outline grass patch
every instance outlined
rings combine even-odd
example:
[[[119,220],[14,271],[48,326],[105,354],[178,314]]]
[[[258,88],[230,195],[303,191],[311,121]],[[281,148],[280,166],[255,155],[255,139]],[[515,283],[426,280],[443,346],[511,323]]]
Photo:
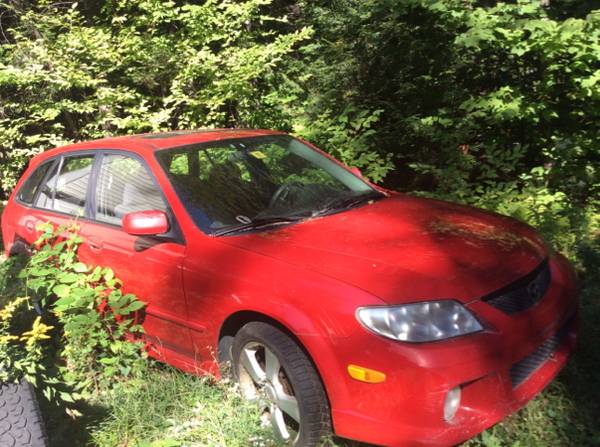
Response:
[[[234,392],[230,384],[187,375],[167,367],[156,367],[148,370],[148,376],[141,381],[125,383],[100,400],[100,404],[110,409],[110,415],[90,431],[95,445],[108,446],[122,445],[127,440],[126,445],[137,445],[167,440],[173,442],[189,444],[239,447],[272,444],[269,432],[261,428],[258,408],[242,400],[238,393]]]
[[[143,379],[125,381],[116,386],[113,391],[100,395],[80,409],[82,416],[74,420],[45,408],[47,423],[52,446],[75,445],[94,445],[103,447],[122,446],[152,447],[165,446],[224,446],[238,447],[275,445],[268,430],[262,429],[257,407],[245,402],[228,382],[216,382],[208,378],[201,378],[185,374],[169,367],[156,364],[149,368],[147,374]]]

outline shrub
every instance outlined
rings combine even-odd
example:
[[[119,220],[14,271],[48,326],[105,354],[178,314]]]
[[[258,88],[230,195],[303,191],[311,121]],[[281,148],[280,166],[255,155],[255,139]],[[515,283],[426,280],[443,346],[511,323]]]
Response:
[[[0,313],[0,368],[3,380],[18,380],[24,378],[41,388],[48,399],[69,402],[87,396],[101,388],[111,388],[117,381],[127,377],[139,375],[147,368],[146,349],[139,336],[143,331],[136,319],[137,314],[145,305],[133,295],[122,293],[122,282],[115,277],[111,269],[98,267],[92,268],[78,261],[77,250],[82,241],[76,224],[56,227],[47,223],[38,226],[41,235],[34,245],[35,249],[30,259],[26,262],[18,276],[22,281],[10,294],[21,291],[25,295],[11,298]],[[13,268],[23,261],[10,259],[2,265],[4,282],[8,278],[16,279]],[[42,316],[34,316],[33,307],[49,310]],[[0,291],[7,295],[8,289],[6,283]]]
[[[42,378],[44,382],[50,381],[45,366],[45,359],[46,355],[42,342],[50,338],[48,334],[55,327],[44,324],[39,316],[32,321],[23,322],[25,315],[31,318],[32,312],[24,312],[24,308],[30,308],[29,298],[25,296],[15,298],[6,303],[0,312],[0,381],[4,382],[11,381],[17,381],[23,378],[36,385],[38,384],[38,378]]]

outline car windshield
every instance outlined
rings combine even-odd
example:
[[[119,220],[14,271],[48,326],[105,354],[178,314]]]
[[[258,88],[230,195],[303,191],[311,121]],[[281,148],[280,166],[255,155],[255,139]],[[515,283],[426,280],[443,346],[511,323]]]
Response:
[[[384,196],[368,184],[333,161],[299,141],[287,135],[264,136],[217,141],[159,151],[157,156],[184,205],[195,222],[205,233],[217,235],[252,229],[266,228],[270,225],[295,222],[308,218],[339,211]]]

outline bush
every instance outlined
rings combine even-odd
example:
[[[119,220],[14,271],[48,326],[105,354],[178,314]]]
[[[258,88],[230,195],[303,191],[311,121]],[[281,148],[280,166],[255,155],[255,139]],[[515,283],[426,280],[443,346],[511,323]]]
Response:
[[[113,135],[205,126],[286,127],[285,113],[270,94],[281,78],[280,68],[298,44],[310,36],[310,29],[304,27],[294,30],[285,25],[285,18],[272,15],[263,7],[271,2],[262,0],[216,1],[181,5],[173,1],[58,2],[43,0],[34,2],[0,2],[4,42],[0,48],[0,159],[1,190],[6,194],[12,189],[19,173],[32,156],[49,148],[71,142]]]
[[[121,292],[122,284],[109,268],[91,268],[78,261],[77,250],[81,241],[75,224],[55,228],[50,224],[40,224],[37,229],[42,233],[29,260],[12,258],[2,264],[0,290],[5,297],[23,294],[9,299],[0,313],[0,379],[17,381],[24,378],[40,388],[48,399],[69,403],[98,391],[99,388],[108,389],[117,381],[127,377],[140,375],[147,367],[145,345],[135,337],[143,332],[134,315],[145,306],[135,296]],[[35,316],[34,307],[38,309],[48,308],[49,313]],[[20,268],[20,273],[16,276],[14,268]]]

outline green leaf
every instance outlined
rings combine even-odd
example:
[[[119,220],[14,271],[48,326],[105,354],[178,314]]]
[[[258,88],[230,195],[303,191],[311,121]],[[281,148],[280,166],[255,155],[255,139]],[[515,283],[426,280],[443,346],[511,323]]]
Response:
[[[78,262],[73,266],[73,270],[78,273],[85,273],[88,271],[88,267],[83,263],[82,262]]]
[[[55,301],[53,305],[55,310],[61,312],[59,311],[63,311],[67,309],[75,302],[77,298],[72,295],[68,295]]]
[[[113,280],[114,276],[114,273],[112,269],[108,268],[106,270],[105,268],[104,279],[104,280],[108,282]]]
[[[60,392],[59,395],[60,399],[65,402],[74,403],[75,401],[70,393],[64,392]]]
[[[145,306],[145,303],[140,301],[136,301],[123,308],[121,312],[124,314],[128,314],[141,309]]]
[[[74,283],[79,279],[79,275],[75,273],[69,273],[71,272],[67,273],[62,273],[57,277],[58,281],[64,284],[70,284]]]
[[[38,268],[30,270],[30,274],[33,276],[39,276],[39,277],[43,276],[47,276],[55,272],[55,270],[54,269],[42,268]]]
[[[52,289],[54,294],[60,298],[63,298],[69,296],[71,289],[70,287],[64,284],[59,284]]]
[[[105,365],[115,365],[117,362],[118,364],[118,358],[114,357],[104,357],[99,360],[99,362]]]

